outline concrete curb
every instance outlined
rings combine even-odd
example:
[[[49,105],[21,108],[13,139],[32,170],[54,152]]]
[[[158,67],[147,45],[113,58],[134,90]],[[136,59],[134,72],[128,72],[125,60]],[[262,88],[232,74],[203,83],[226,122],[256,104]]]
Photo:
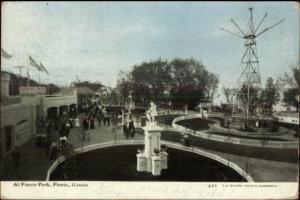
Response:
[[[273,148],[284,149],[288,148],[293,149],[298,149],[299,144],[296,142],[269,141],[265,140],[264,141],[260,140],[250,139],[239,138],[227,136],[223,136],[205,133],[201,131],[195,131],[193,130],[177,124],[175,123],[183,120],[201,118],[201,115],[197,114],[195,115],[182,116],[174,119],[172,123],[172,127],[177,131],[196,136],[204,139],[217,141],[220,142],[229,143],[247,146],[261,147],[268,148]]]
[[[243,170],[236,164],[222,157],[208,152],[198,148],[187,147],[176,143],[162,140],[161,142],[172,148],[173,148],[190,152],[195,153],[208,158],[212,159],[225,165],[231,168],[241,175],[242,176],[249,182],[253,182],[253,181],[252,177]],[[86,152],[102,148],[109,147],[127,145],[140,145],[144,144],[144,140],[133,140],[129,141],[125,140],[124,141],[110,142],[95,144],[80,148],[75,149],[75,152],[80,153]],[[59,164],[63,162],[65,159],[64,157],[60,157],[50,166],[47,172],[46,182],[47,180],[48,182],[51,174]]]

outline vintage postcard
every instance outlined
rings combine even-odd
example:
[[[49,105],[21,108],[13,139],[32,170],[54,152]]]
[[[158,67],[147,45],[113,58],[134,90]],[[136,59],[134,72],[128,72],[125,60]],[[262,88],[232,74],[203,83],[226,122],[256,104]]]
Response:
[[[1,5],[1,145],[0,189],[1,199],[297,199],[299,191],[299,110],[300,92],[299,45],[299,2],[274,2],[107,2],[29,2],[3,1]]]

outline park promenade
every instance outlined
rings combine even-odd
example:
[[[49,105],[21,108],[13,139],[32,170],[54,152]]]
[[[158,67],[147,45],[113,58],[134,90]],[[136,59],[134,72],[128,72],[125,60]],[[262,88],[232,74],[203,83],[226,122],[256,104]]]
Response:
[[[196,148],[209,153],[220,157],[234,163],[251,177],[252,177],[253,181],[266,182],[293,182],[297,181],[298,175],[298,164],[290,162],[283,162],[271,160],[267,160],[251,157],[247,157],[239,155],[227,153],[205,148],[192,146],[183,148],[188,148],[192,151]],[[47,172],[49,168],[55,161],[50,159],[46,154],[46,148],[39,148],[35,147],[35,141],[34,138],[20,148],[21,152],[20,168],[16,172],[13,166],[13,162],[10,157],[7,157],[3,163],[1,171],[1,180],[4,181],[23,180],[38,181],[42,181],[46,180]],[[118,142],[131,140],[134,142],[140,142],[144,140],[143,132],[141,130],[137,132],[133,138],[127,139],[124,135],[121,129],[117,131],[109,126],[100,126],[96,123],[95,129],[89,130],[90,136],[89,140],[82,141],[80,136],[82,129],[80,128],[72,128],[68,140],[74,147],[76,149],[91,145],[114,141]],[[176,130],[170,126],[160,125],[164,128],[175,132]],[[228,144],[228,148],[230,148],[230,144]],[[179,142],[177,144],[181,145]]]

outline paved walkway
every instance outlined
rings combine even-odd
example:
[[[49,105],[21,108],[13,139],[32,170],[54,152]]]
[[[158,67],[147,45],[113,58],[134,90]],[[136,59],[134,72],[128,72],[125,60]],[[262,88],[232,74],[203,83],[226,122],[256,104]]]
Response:
[[[37,148],[35,145],[35,141],[36,140],[32,139],[24,145],[20,147],[21,154],[20,165],[19,169],[16,172],[14,169],[14,164],[10,156],[6,157],[3,162],[0,178],[5,181],[6,180],[33,180],[33,181],[46,179],[47,171],[50,166],[55,160],[49,160],[49,158],[46,154],[47,148]],[[95,129],[89,130],[90,134],[90,140],[86,140],[81,142],[80,136],[82,129],[80,128],[72,128],[68,140],[76,148],[88,145],[93,144],[111,141],[115,141],[115,135],[110,126],[103,126],[99,127],[97,122],[95,122]],[[127,140],[123,134],[121,129],[116,134],[116,140]],[[144,139],[143,135],[135,133],[134,140]]]
[[[247,157],[239,155],[222,152],[205,148],[198,148],[200,149],[219,156],[228,160],[236,164],[253,178],[254,181],[267,182],[273,181],[274,182],[293,182],[297,181],[298,177],[298,167],[299,167],[298,163],[285,162],[270,160],[265,160],[257,158],[251,157]],[[168,130],[176,132],[177,130],[172,127],[172,126],[164,124],[158,124],[166,130]],[[230,145],[227,146],[230,148]]]
[[[298,164],[294,163],[265,160],[240,156],[212,150],[202,149],[208,152],[218,155],[235,163],[250,175],[254,181],[277,181],[275,182],[284,181],[297,181],[298,171]],[[16,171],[13,170],[13,163],[10,157],[7,157],[3,163],[2,169],[1,180],[30,180],[34,181],[41,180],[46,180],[47,170],[54,161],[50,161],[46,153],[46,148],[35,148],[35,140],[31,140],[20,148],[22,154],[20,164],[20,168]],[[96,127],[94,130],[90,130],[90,140],[87,140],[82,143],[80,139],[81,128],[72,128],[68,141],[73,144],[75,148],[77,148],[88,145],[93,144],[111,141],[115,141],[115,135],[111,127],[105,126],[99,127],[96,121]],[[116,135],[116,140],[127,140],[123,134],[121,129]],[[143,140],[144,136],[141,134],[135,134],[135,140]],[[169,128],[169,126],[161,125],[162,127]]]
[[[127,140],[127,139],[123,133],[123,129],[119,128],[117,132],[113,130],[110,126],[103,126],[99,127],[97,122],[95,122],[95,129],[92,129],[88,130],[91,139],[82,141],[80,136],[82,132],[82,128],[77,128],[73,129],[71,134],[69,136],[68,141],[72,144],[74,145],[75,149],[83,146],[87,146],[87,145],[100,143],[117,140],[118,141],[123,140]],[[140,134],[136,133],[134,137],[135,140],[139,139],[143,140],[144,136]]]

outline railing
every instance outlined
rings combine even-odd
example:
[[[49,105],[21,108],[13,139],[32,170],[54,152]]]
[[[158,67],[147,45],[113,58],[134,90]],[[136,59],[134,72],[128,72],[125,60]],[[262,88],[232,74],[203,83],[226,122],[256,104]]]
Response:
[[[51,97],[46,97],[45,100],[45,107],[52,107],[54,105],[58,106],[62,105],[66,105],[77,104],[77,96],[59,96],[55,97],[53,96]]]
[[[281,142],[275,141],[266,140],[248,139],[234,137],[216,135],[212,133],[206,133],[202,131],[196,131],[180,125],[176,124],[176,122],[184,120],[197,118],[201,118],[201,115],[198,114],[194,115],[182,116],[174,119],[172,123],[172,127],[180,132],[196,136],[201,138],[222,142],[248,146],[262,147],[273,148],[288,148],[297,149],[299,144],[298,142],[280,141]]]
[[[20,95],[34,95],[41,94],[45,95],[46,93],[46,88],[44,87],[27,87],[21,86],[20,89]]]
[[[183,146],[173,142],[165,141],[163,139],[162,143],[171,148],[173,148],[190,152],[195,153],[208,158],[212,159],[221,163],[233,169],[243,177],[249,182],[253,182],[253,181],[252,177],[236,164],[222,157],[205,151],[199,148]],[[75,152],[80,153],[87,152],[89,151],[107,147],[109,147],[127,145],[140,145],[144,144],[144,141],[140,140],[133,140],[129,141],[125,140],[126,141],[109,142],[90,145],[82,148],[75,149]],[[63,162],[65,159],[64,157],[60,157],[52,164],[48,170],[46,180],[48,182],[51,174],[59,164]]]
[[[296,117],[287,116],[275,115],[275,118],[277,118],[279,122],[283,123],[287,123],[292,124],[299,125],[299,115],[298,118]]]

